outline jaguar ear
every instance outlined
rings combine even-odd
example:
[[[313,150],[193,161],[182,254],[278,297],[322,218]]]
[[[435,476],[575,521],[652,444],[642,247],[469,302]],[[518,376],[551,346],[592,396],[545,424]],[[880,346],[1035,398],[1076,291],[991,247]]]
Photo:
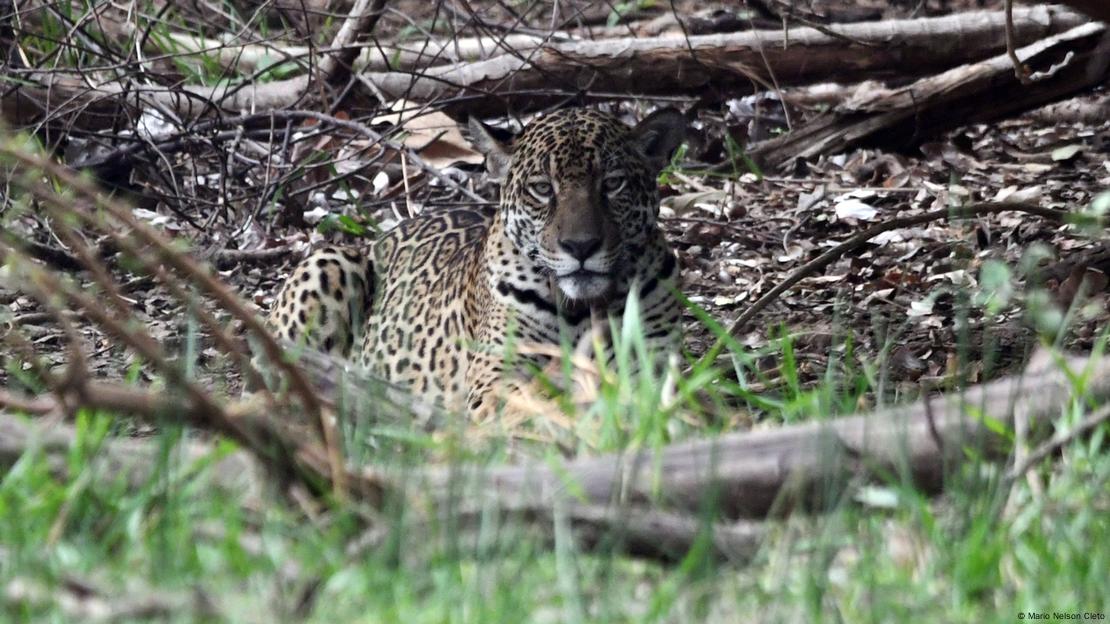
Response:
[[[467,122],[471,139],[475,146],[486,158],[486,167],[492,179],[499,183],[503,183],[507,177],[512,156],[511,133],[504,137],[500,136],[504,132],[487,125],[472,115]]]
[[[642,121],[631,131],[633,139],[638,146],[642,154],[655,171],[660,171],[669,163],[674,152],[685,138],[687,123],[685,116],[677,110],[672,108],[666,108],[654,112]]]

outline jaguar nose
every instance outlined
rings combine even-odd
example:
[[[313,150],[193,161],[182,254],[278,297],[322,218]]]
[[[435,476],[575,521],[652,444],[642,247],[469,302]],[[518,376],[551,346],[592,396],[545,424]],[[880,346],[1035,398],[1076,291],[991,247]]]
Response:
[[[597,251],[601,248],[602,242],[601,237],[592,237],[584,239],[560,239],[558,242],[559,246],[573,257],[581,262],[585,261]]]

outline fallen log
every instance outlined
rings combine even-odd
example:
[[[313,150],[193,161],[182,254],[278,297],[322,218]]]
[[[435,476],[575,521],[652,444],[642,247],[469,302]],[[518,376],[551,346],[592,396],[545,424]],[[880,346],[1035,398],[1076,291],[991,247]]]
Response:
[[[887,408],[872,413],[674,444],[653,452],[648,450],[576,460],[554,468],[544,461],[517,466],[471,470],[467,481],[476,500],[497,500],[499,506],[553,504],[564,498],[600,505],[642,505],[698,514],[710,505],[726,518],[759,518],[794,508],[821,509],[837,503],[851,479],[903,479],[930,493],[940,492],[947,475],[968,458],[967,449],[973,449],[986,458],[1006,459],[1010,444],[990,427],[1013,429],[1016,418],[1035,422],[1054,417],[1075,398],[1069,373],[1082,370],[1087,376],[1086,397],[1095,403],[1110,400],[1110,358],[1093,359],[1071,358],[1045,369],[1043,363],[1021,375],[1004,378],[949,395],[926,398],[912,404]],[[461,467],[448,471],[429,471],[429,486],[443,493],[459,487]]]
[[[713,559],[743,564],[756,555],[766,531],[761,522],[743,521],[724,523],[707,522],[695,516],[645,508],[634,508],[561,502],[557,507],[546,503],[534,506],[523,504],[501,510],[507,518],[551,530],[555,522],[567,522],[584,549],[626,553],[633,556],[672,562],[678,561],[701,539],[707,539]],[[34,401],[22,406],[0,391],[0,473],[12,467],[28,453],[42,453],[52,474],[59,479],[74,478],[67,458],[81,442],[73,425],[57,420],[48,424],[7,413],[3,408],[57,415],[60,411],[49,399]],[[152,439],[128,438],[109,438],[100,445],[88,469],[113,480],[121,478],[133,488],[146,487],[154,477],[163,459],[160,444]],[[258,508],[272,499],[273,481],[255,456],[244,450],[226,454],[208,467],[202,475],[205,485],[234,498],[247,507]],[[479,530],[489,511],[463,505],[447,497],[434,500],[431,506],[420,505],[426,518],[452,514],[458,528]],[[213,456],[215,444],[190,437],[179,441],[177,455],[183,466],[208,465],[202,460]],[[194,475],[175,471],[173,480],[161,484],[171,488]],[[412,502],[419,499],[419,488],[403,494]],[[359,545],[362,550],[375,548],[376,542]],[[413,517],[409,524],[420,524],[420,517]]]
[[[1098,20],[1110,22],[1110,4],[1103,0],[1055,0],[1060,4],[1066,5],[1090,16]],[[1024,2],[1029,3],[1037,2],[1039,0],[1023,0]]]
[[[697,36],[551,43],[525,52],[515,50],[485,61],[433,67],[421,72],[368,72],[357,75],[382,98],[444,103],[453,114],[504,114],[506,109],[527,110],[571,96],[606,97],[614,93],[645,96],[688,95],[708,90],[719,96],[749,93],[758,85],[788,85],[830,80],[855,81],[926,74],[995,54],[1004,49],[1005,18],[1000,12],[974,12],[935,18],[829,26],[824,32],[809,28]],[[187,121],[209,114],[244,111],[260,112],[291,106],[305,96],[309,80],[303,76],[277,82],[167,87],[109,82],[97,84],[74,72],[8,69],[13,86],[0,95],[0,106],[8,123],[25,128],[51,119],[70,120],[83,130],[114,127],[124,108],[137,112],[154,105],[171,110]],[[1071,28],[1087,19],[1071,11],[1050,7],[1033,7],[1015,11],[1015,38],[1021,45]]]
[[[564,33],[555,33],[550,37],[526,34],[510,34],[502,36],[473,37],[457,39],[432,39],[397,42],[382,41],[362,45],[360,53],[351,63],[353,70],[380,72],[414,70],[421,68],[490,59],[509,51],[526,52],[548,41],[567,41],[572,38]],[[267,42],[239,42],[233,38],[215,39],[175,33],[168,36],[184,55],[204,55],[218,61],[222,67],[244,73],[251,73],[277,63],[294,63],[304,72],[310,71],[312,56],[329,51],[302,46],[283,45]]]
[[[1030,117],[1040,122],[1048,124],[1067,123],[1099,124],[1110,119],[1110,94],[1104,93],[1102,95],[1087,99],[1076,98],[1044,106],[1029,113]]]
[[[1023,64],[1041,72],[1030,84],[1023,84],[1014,74],[1013,64],[1005,53],[987,60],[954,68],[896,89],[877,89],[847,102],[787,134],[752,146],[747,154],[766,168],[775,168],[803,159],[842,152],[858,144],[881,145],[889,149],[905,149],[941,132],[958,126],[997,119],[1059,100],[1110,78],[1110,41],[1105,24],[1088,23],[1016,50]]]
[[[1083,399],[1097,404],[1110,400],[1110,358],[1053,358],[1044,353],[1024,374],[866,414],[672,444],[661,448],[571,460],[559,465],[540,460],[512,466],[455,465],[449,468],[398,472],[380,467],[350,471],[348,477],[357,496],[359,479],[381,485],[427,516],[478,514],[492,509],[548,528],[559,513],[582,532],[586,544],[612,544],[614,534],[622,550],[671,561],[711,526],[718,557],[742,561],[755,553],[765,528],[749,522],[706,524],[702,514],[713,512],[730,519],[777,517],[794,509],[819,511],[839,504],[851,482],[883,480],[907,481],[929,493],[941,492],[946,478],[972,455],[998,460],[1010,457],[1010,443],[998,430],[1012,430],[1018,421],[1035,424],[1054,417],[1075,399],[1073,379],[1080,374],[1085,380]],[[49,441],[35,448],[62,454],[74,443],[68,425],[55,425],[43,433],[38,425],[0,411],[0,466],[10,466],[36,438]],[[111,465],[149,475],[132,440],[111,440],[103,451],[128,457]],[[48,396],[19,402],[0,392],[0,406],[45,414],[57,410]],[[214,482],[242,488],[241,475],[220,473]],[[354,377],[343,391],[350,393],[365,385]],[[240,405],[233,410],[244,415],[250,411]],[[157,418],[157,414],[139,413],[143,417]]]
[[[23,412],[39,415],[58,414],[53,400],[38,400],[22,406],[6,404],[11,397],[0,393],[0,472],[6,471],[29,452],[41,453],[46,457],[48,468],[58,478],[67,478],[70,467],[65,459],[78,444],[78,434],[73,426],[63,421],[28,420],[5,412]],[[121,478],[134,489],[148,483],[156,472],[160,459],[160,446],[148,438],[109,438],[103,442],[93,461],[98,472],[113,479]],[[214,487],[248,504],[263,499],[265,480],[258,462],[247,452],[239,451],[229,454],[213,464],[205,476]],[[187,438],[179,446],[179,457],[185,466],[212,455],[215,445]]]
[[[517,32],[476,37],[436,38],[423,38],[400,41],[375,41],[364,46],[351,66],[357,71],[386,71],[411,70],[455,63],[487,60],[508,52],[523,54],[544,44],[586,40],[657,37],[669,30],[671,34],[681,34],[683,27],[688,34],[708,34],[746,30],[753,27],[774,30],[781,26],[781,21],[756,18],[750,20],[735,9],[717,7],[697,11],[680,17],[669,11],[651,20],[613,26],[586,28],[581,32],[552,31],[544,34]],[[184,55],[203,55],[218,62],[223,68],[249,74],[277,62],[294,63],[304,72],[310,71],[312,56],[330,50],[268,41],[243,41],[233,35],[211,38],[190,34],[171,32],[165,36],[173,42],[175,51]],[[148,54],[162,54],[163,50],[150,44]],[[123,25],[133,34],[138,30],[134,26]]]

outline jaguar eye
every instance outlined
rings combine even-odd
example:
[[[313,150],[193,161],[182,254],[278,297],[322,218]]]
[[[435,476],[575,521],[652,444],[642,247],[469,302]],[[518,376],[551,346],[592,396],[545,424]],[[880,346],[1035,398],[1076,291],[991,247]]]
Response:
[[[528,191],[538,199],[545,200],[550,198],[553,192],[553,187],[551,183],[545,180],[535,180],[528,185]]]
[[[627,179],[623,174],[609,175],[603,181],[602,188],[605,193],[610,195],[618,193],[626,187]]]

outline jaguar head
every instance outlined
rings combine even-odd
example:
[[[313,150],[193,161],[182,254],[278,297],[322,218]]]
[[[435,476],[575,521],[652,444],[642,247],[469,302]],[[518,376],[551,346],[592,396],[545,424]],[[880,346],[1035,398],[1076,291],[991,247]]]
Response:
[[[612,115],[588,109],[567,109],[543,116],[529,124],[518,137],[505,138],[472,117],[469,128],[478,148],[484,153],[491,177],[501,183],[500,217],[511,242],[554,281],[564,298],[572,301],[591,302],[605,299],[622,276],[622,270],[657,225],[659,200],[656,178],[684,137],[686,125],[685,116],[673,109],[659,110],[631,128]]]

